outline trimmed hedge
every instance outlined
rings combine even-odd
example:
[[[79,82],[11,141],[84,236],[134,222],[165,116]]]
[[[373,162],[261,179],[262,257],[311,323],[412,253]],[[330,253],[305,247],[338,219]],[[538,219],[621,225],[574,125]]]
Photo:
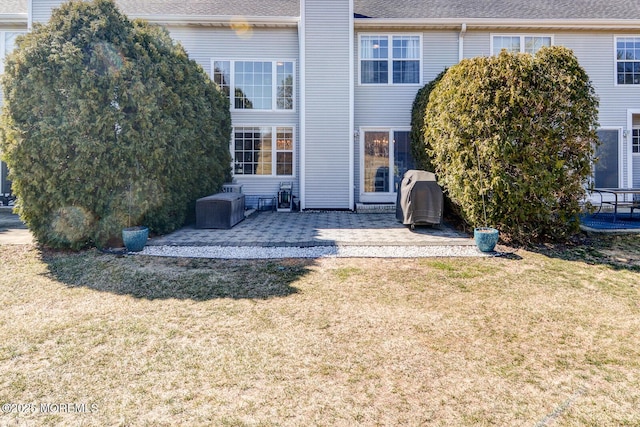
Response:
[[[410,133],[412,155],[415,161],[416,167],[418,169],[429,171],[433,171],[434,167],[427,153],[427,149],[424,136],[425,132],[425,121],[424,117],[431,92],[446,73],[446,68],[432,80],[420,89],[417,93],[412,106],[411,135]]]
[[[433,90],[425,111],[424,138],[439,180],[468,223],[474,227],[488,225],[499,228],[505,237],[517,243],[545,240],[564,240],[576,232],[579,226],[577,219],[594,158],[594,148],[598,142],[596,134],[598,101],[588,76],[570,50],[562,47],[542,48],[535,56],[503,52],[498,56],[467,59],[450,68]]]
[[[193,212],[196,198],[219,191],[223,182],[230,178],[229,142],[231,133],[229,103],[199,65],[189,59],[184,49],[173,41],[164,29],[139,21],[131,21],[119,12],[112,0],[95,0],[91,2],[69,2],[56,11],[47,25],[35,25],[34,30],[19,39],[17,49],[7,59],[2,82],[5,96],[0,128],[0,144],[19,201],[18,212],[40,243],[51,247],[77,249],[93,245],[103,246],[118,238],[123,226],[145,224],[155,233],[166,233],[180,227]]]

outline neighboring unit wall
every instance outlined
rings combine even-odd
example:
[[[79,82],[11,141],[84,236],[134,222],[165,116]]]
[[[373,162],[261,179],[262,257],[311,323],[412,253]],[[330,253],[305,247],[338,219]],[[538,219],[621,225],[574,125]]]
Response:
[[[555,35],[555,44],[572,49],[578,60],[589,76],[599,98],[599,124],[601,128],[619,128],[622,132],[627,126],[627,109],[640,109],[640,85],[616,85],[615,43],[613,34],[601,32],[590,33],[560,32]],[[619,172],[622,179],[620,184],[623,188],[632,186],[630,175],[632,170],[630,147],[631,141],[630,136],[627,141],[623,141]],[[624,135],[619,135],[621,139]]]
[[[302,80],[305,92],[303,96],[302,160],[303,208],[310,209],[318,208],[353,209],[353,124],[352,59],[353,9],[351,0],[301,0],[302,63],[304,76]]]
[[[640,110],[640,85],[616,85],[616,57],[615,37],[628,35],[638,37],[640,32],[632,34],[614,34],[610,32],[598,31],[559,31],[555,30],[533,31],[499,30],[501,31],[468,31],[465,36],[464,43],[464,57],[469,58],[482,55],[489,55],[491,51],[491,35],[506,34],[512,35],[519,34],[536,34],[553,36],[554,45],[564,46],[572,50],[589,76],[599,98],[599,123],[602,128],[619,128],[623,131],[627,129],[628,110]],[[621,155],[621,166],[622,186],[640,185],[640,161],[635,161],[636,165],[632,167],[630,129],[629,136],[624,142]]]
[[[243,185],[243,192],[249,196],[276,196],[281,182],[293,182],[293,194],[299,198],[299,165],[300,141],[299,130],[299,64],[297,28],[260,28],[252,27],[247,31],[244,27],[242,32],[237,32],[228,27],[168,27],[171,36],[182,44],[191,58],[200,64],[209,75],[213,78],[212,61],[294,61],[294,71],[296,78],[293,110],[283,111],[240,110],[232,111],[232,123],[234,127],[244,127],[281,126],[294,128],[294,176],[256,176],[236,175],[233,180]],[[250,203],[256,202],[256,197],[249,197]],[[233,157],[233,141],[230,141],[231,153]]]

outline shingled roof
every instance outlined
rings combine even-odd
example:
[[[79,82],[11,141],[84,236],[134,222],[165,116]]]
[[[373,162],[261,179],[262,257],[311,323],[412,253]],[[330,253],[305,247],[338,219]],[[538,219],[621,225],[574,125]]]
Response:
[[[354,0],[355,13],[365,17],[388,19],[473,19],[477,18],[492,19],[520,19],[533,20],[564,19],[581,20],[604,19],[640,19],[640,9],[636,0],[509,0],[505,1],[489,0]]]
[[[240,16],[263,17],[296,17],[300,14],[299,0],[173,0],[115,0],[124,13],[138,16],[145,15],[189,15],[212,16]]]
[[[491,0],[354,0],[354,11],[357,17],[366,18],[415,20],[446,19],[453,20],[476,19],[505,19],[548,20],[552,19],[581,20],[595,20],[640,19],[640,10],[637,0],[509,0],[505,1]],[[161,15],[184,16],[236,16],[259,17],[299,17],[299,0],[115,0],[122,11],[132,16]],[[27,0],[0,0],[0,14],[27,13]]]
[[[0,14],[27,14],[27,0],[0,0]]]

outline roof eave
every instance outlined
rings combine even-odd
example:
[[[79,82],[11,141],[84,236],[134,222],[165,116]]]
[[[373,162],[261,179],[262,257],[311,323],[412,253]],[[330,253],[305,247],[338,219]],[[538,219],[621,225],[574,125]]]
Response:
[[[130,14],[128,17],[133,18],[143,19],[151,23],[172,26],[202,26],[225,27],[247,26],[266,27],[297,27],[299,22],[299,17],[267,17],[261,16],[257,17],[247,16],[226,16],[204,15],[166,15]]]
[[[640,30],[640,19],[634,19],[507,19],[471,18],[408,19],[384,18],[355,18],[355,29],[380,28],[419,28],[442,29],[455,29],[466,23],[467,30],[474,29],[557,29],[580,30]]]

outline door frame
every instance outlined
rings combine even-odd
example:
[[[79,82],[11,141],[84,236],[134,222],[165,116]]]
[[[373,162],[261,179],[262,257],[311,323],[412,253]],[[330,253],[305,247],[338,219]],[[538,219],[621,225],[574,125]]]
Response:
[[[626,145],[627,163],[627,170],[628,170],[626,178],[627,180],[627,187],[633,187],[634,177],[633,163],[633,159],[634,155],[632,149],[632,131],[634,127],[633,122],[633,117],[636,116],[640,118],[640,109],[627,109],[627,127],[626,131],[625,136],[623,136],[624,141],[624,145]],[[640,173],[640,171],[636,172]]]
[[[359,196],[359,201],[363,203],[395,203],[397,196],[393,182],[393,172],[395,168],[395,157],[394,132],[410,132],[412,127],[404,126],[379,126],[377,127],[361,127],[358,129],[359,135]],[[389,136],[389,172],[389,184],[391,191],[377,193],[364,191],[365,173],[365,134],[368,132],[386,132]]]

